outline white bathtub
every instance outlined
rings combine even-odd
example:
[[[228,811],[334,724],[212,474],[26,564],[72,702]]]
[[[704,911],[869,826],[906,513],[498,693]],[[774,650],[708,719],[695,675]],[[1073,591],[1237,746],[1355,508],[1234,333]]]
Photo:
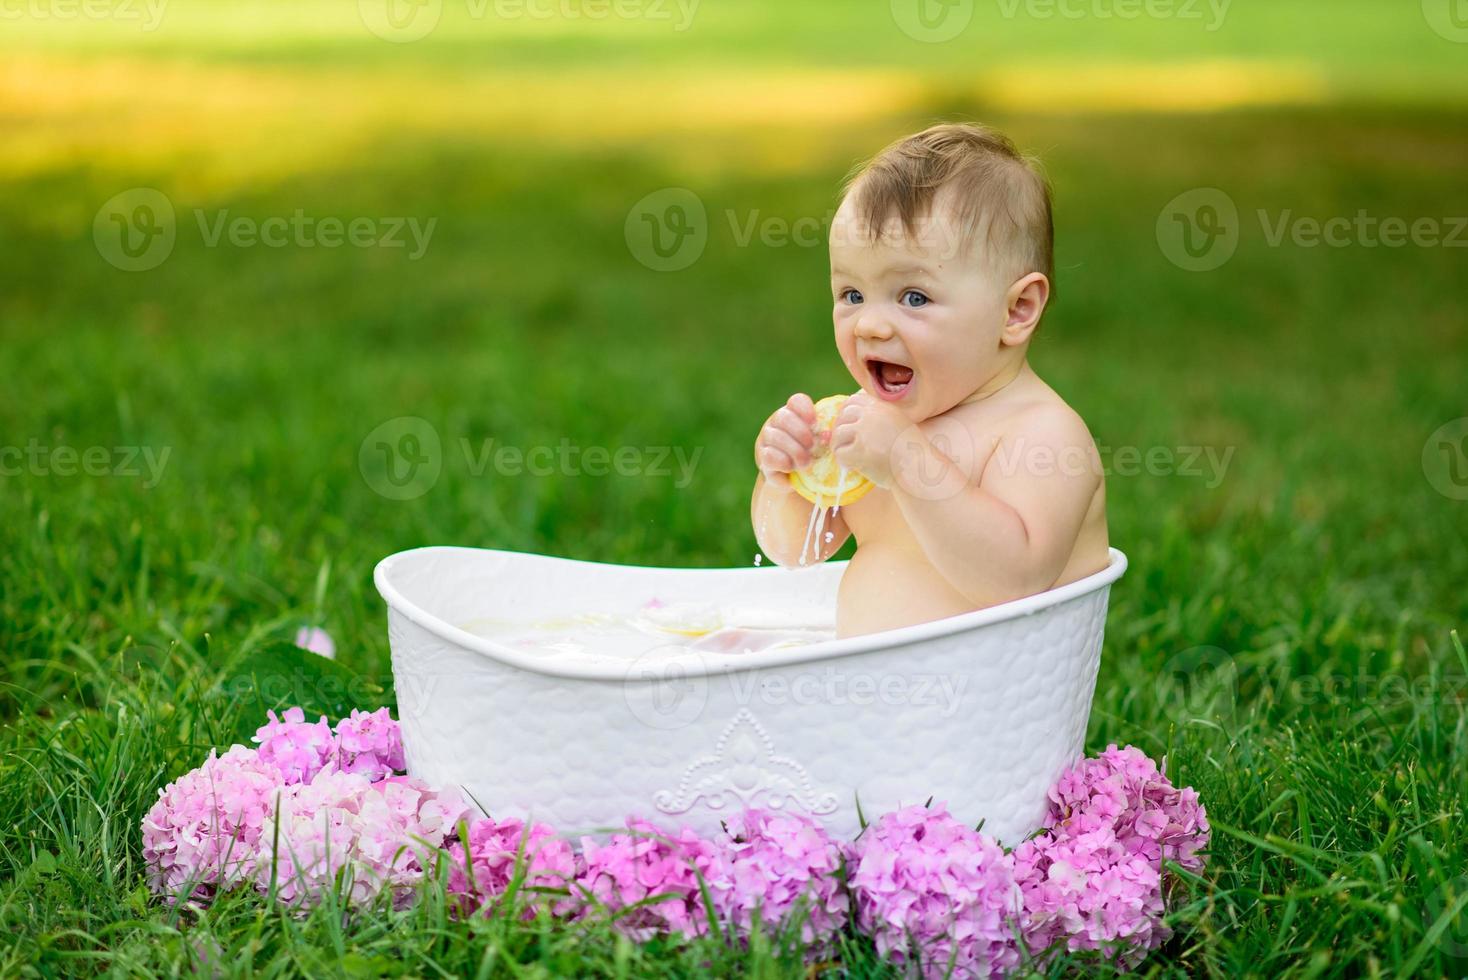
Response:
[[[1113,548],[1107,570],[1039,595],[956,617],[872,635],[745,654],[716,654],[671,647],[635,658],[531,653],[467,632],[461,625],[485,616],[532,620],[574,612],[623,613],[650,600],[819,608],[832,617],[843,562],[797,571],[776,568],[670,569],[608,565],[503,551],[431,546],[389,556],[375,569],[375,584],[387,604],[392,664],[409,770],[434,784],[461,786],[493,816],[530,816],[570,833],[613,827],[631,813],[711,834],[726,815],[747,805],[803,810],[820,818],[834,835],[850,839],[859,829],[858,805],[868,820],[903,805],[941,799],[956,816],[1013,846],[1039,826],[1053,780],[1081,754],[1099,661],[1109,588],[1126,570],[1126,557]]]

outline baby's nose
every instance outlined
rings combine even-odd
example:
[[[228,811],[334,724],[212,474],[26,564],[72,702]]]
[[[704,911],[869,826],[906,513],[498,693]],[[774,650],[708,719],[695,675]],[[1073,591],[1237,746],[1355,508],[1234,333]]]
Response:
[[[871,312],[862,315],[858,320],[856,326],[856,333],[858,337],[873,339],[884,339],[892,335],[892,329],[887,319],[879,314]]]

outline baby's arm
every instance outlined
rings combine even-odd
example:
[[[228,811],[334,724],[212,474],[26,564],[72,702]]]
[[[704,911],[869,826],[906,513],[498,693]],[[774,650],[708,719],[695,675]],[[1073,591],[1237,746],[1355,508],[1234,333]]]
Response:
[[[901,481],[894,482],[894,496],[930,561],[958,591],[976,603],[991,603],[1035,594],[1051,587],[1064,571],[1100,479],[1100,461],[1086,426],[1071,412],[1046,409],[1014,441],[1002,440],[991,454],[980,481],[970,481],[953,462],[928,443],[926,465],[950,468],[953,493],[915,495],[902,490]]]
[[[767,420],[755,445],[755,460],[760,469],[754,488],[751,505],[751,520],[760,549],[780,566],[798,566],[803,556],[807,565],[822,562],[842,546],[850,533],[842,516],[826,511],[823,531],[807,544],[807,534],[813,506],[793,490],[787,473],[810,464],[814,442],[815,410],[811,399],[803,394],[795,394]],[[827,542],[825,531],[832,535]]]
[[[813,505],[795,492],[783,474],[770,479],[763,473],[756,480],[751,509],[751,518],[757,541],[762,551],[778,564],[787,567],[800,567],[803,548],[806,566],[820,563],[836,552],[851,534],[843,516],[827,507],[820,535],[809,536],[808,531]],[[828,532],[831,536],[829,542],[824,538]]]
[[[906,426],[864,403],[861,412],[852,412],[852,432],[835,437],[844,447],[837,455],[849,466],[865,466],[864,472],[888,487],[929,561],[962,595],[979,606],[1043,592],[1061,576],[1071,554],[1101,476],[1099,458],[1085,424],[1068,409],[1046,407],[1019,421],[1024,434],[1000,442],[990,456],[980,479],[940,450],[917,426]]]

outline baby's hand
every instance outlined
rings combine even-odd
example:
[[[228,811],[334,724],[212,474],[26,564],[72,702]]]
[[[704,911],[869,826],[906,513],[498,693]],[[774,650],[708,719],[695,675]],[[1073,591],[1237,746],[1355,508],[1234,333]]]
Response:
[[[832,432],[831,447],[838,461],[849,472],[860,472],[880,488],[890,489],[894,480],[894,450],[920,436],[919,431],[898,409],[862,391],[854,394],[843,405]]]
[[[772,414],[763,425],[755,445],[755,459],[757,465],[765,476],[767,485],[786,490],[792,489],[785,475],[806,466],[811,462],[815,443],[814,427],[816,416],[812,399],[804,393],[791,395],[786,404]]]

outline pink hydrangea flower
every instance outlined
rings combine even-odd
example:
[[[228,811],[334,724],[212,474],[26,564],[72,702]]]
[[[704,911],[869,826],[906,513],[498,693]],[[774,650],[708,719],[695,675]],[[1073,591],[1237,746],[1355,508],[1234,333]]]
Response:
[[[674,835],[666,834],[646,820],[634,817],[627,820],[628,833],[613,834],[605,845],[583,837],[582,865],[576,879],[577,892],[587,899],[585,914],[589,914],[593,901],[616,915],[615,926],[631,938],[642,941],[661,931],[691,936],[703,935],[709,926],[699,877],[721,876],[723,857],[718,848],[686,827]],[[628,908],[653,897],[658,898],[629,912]]]
[[[1162,920],[1165,910],[1160,869],[1138,853],[1125,851],[1105,829],[1073,838],[1042,835],[1021,845],[1014,854],[1015,872],[1025,900],[1024,938],[1027,948],[1037,956],[1063,948],[1071,951],[1104,950],[1123,968],[1135,967],[1150,950],[1164,943],[1171,933]]]
[[[309,783],[334,756],[336,747],[335,737],[324,716],[315,722],[305,722],[303,708],[291,706],[278,718],[273,710],[268,712],[269,721],[257,731],[252,740],[259,744],[260,760],[276,767],[286,784]]]
[[[370,713],[353,710],[349,716],[340,720],[336,727],[337,747],[336,764],[340,771],[363,775],[374,782],[406,769],[406,765],[399,724],[391,718],[388,708],[384,707]]]
[[[327,659],[334,659],[335,651],[335,644],[329,633],[318,627],[304,627],[297,631],[294,641],[294,646],[317,654]]]
[[[324,770],[309,783],[290,785],[283,791],[277,820],[267,820],[262,828],[256,882],[263,891],[274,885],[276,896],[285,903],[310,907],[341,884],[343,900],[352,905],[365,905],[386,889],[395,907],[405,906],[447,837],[469,810],[455,791],[440,792],[413,778],[396,776],[375,783],[358,774]]]
[[[872,937],[880,953],[901,966],[916,963],[923,977],[989,977],[1004,976],[1020,963],[1015,937],[1021,914],[1021,897],[1010,860],[995,841],[956,821],[941,803],[935,808],[912,806],[887,814],[866,828],[849,849],[849,886],[856,903],[857,925]]]
[[[1064,773],[1051,792],[1045,832],[1021,845],[1014,853],[1016,876],[1025,899],[1025,943],[1036,955],[1051,949],[1108,950],[1121,967],[1132,967],[1172,934],[1163,920],[1165,908],[1164,858],[1194,871],[1201,870],[1210,833],[1204,809],[1192,788],[1176,789],[1150,758],[1134,747],[1118,749],[1113,743],[1098,757],[1083,760]]]
[[[361,858],[392,890],[395,906],[402,907],[414,896],[417,884],[441,855],[444,842],[455,833],[460,822],[478,813],[469,807],[457,791],[437,789],[413,777],[393,776],[372,784],[359,812],[362,818],[359,851]]]
[[[514,818],[497,821],[485,816],[468,825],[468,855],[466,859],[464,842],[454,836],[448,846],[450,874],[448,889],[449,894],[464,896],[466,907],[492,913],[518,872],[521,877],[522,894],[528,899],[526,917],[533,916],[535,905],[547,907],[557,914],[568,913],[574,905],[571,888],[576,875],[576,860],[570,844],[559,837],[553,829],[543,824],[527,824]],[[564,894],[554,897],[537,889],[553,890]]]
[[[1045,826],[1075,837],[1106,825],[1112,828],[1119,845],[1129,853],[1137,854],[1158,865],[1164,858],[1195,872],[1202,868],[1204,859],[1198,853],[1208,845],[1211,833],[1204,808],[1193,788],[1177,789],[1146,754],[1131,746],[1120,749],[1113,743],[1097,757],[1084,759],[1065,772],[1049,794],[1051,803]]]
[[[281,780],[277,768],[260,760],[255,750],[236,745],[220,757],[213,750],[203,764],[160,790],[158,800],[142,821],[143,852],[151,889],[171,897],[204,898],[251,877],[263,828],[274,807]]]
[[[824,954],[832,937],[844,927],[848,914],[848,901],[840,874],[841,850],[819,822],[803,814],[751,809],[730,820],[723,835],[714,840],[726,859],[704,869],[718,916],[739,936],[749,936],[757,912],[764,928],[772,933],[798,908],[803,915],[801,936],[815,957]]]
[[[773,931],[801,908],[803,941],[818,956],[846,923],[848,898],[840,879],[842,851],[818,822],[804,815],[760,810],[742,812],[711,842],[684,827],[673,836],[636,817],[604,844],[584,838],[581,858],[546,825],[475,818],[460,841],[458,825],[472,814],[461,798],[396,773],[404,767],[401,733],[387,709],[352,713],[332,730],[324,718],[309,724],[296,706],[257,731],[258,750],[236,745],[165,787],[141,824],[150,887],[171,897],[209,898],[224,888],[251,881],[291,905],[310,906],[341,885],[350,904],[365,905],[386,891],[396,907],[406,904],[435,860],[450,860],[449,889],[467,907],[495,911],[518,871],[528,895],[567,888],[570,894],[530,900],[559,914],[589,915],[596,904],[613,912],[618,928],[639,941],[660,932],[694,936],[710,931],[706,899],[736,937],[748,937],[757,918]],[[1211,834],[1205,811],[1192,788],[1176,789],[1153,761],[1136,749],[1111,747],[1065,772],[1052,791],[1044,831],[1007,856],[993,840],[957,822],[944,808],[909,807],[883,816],[844,850],[857,925],[872,936],[880,953],[922,976],[1003,976],[1021,964],[1017,928],[1030,952],[1098,950],[1126,969],[1167,939],[1165,860],[1200,871]]]

